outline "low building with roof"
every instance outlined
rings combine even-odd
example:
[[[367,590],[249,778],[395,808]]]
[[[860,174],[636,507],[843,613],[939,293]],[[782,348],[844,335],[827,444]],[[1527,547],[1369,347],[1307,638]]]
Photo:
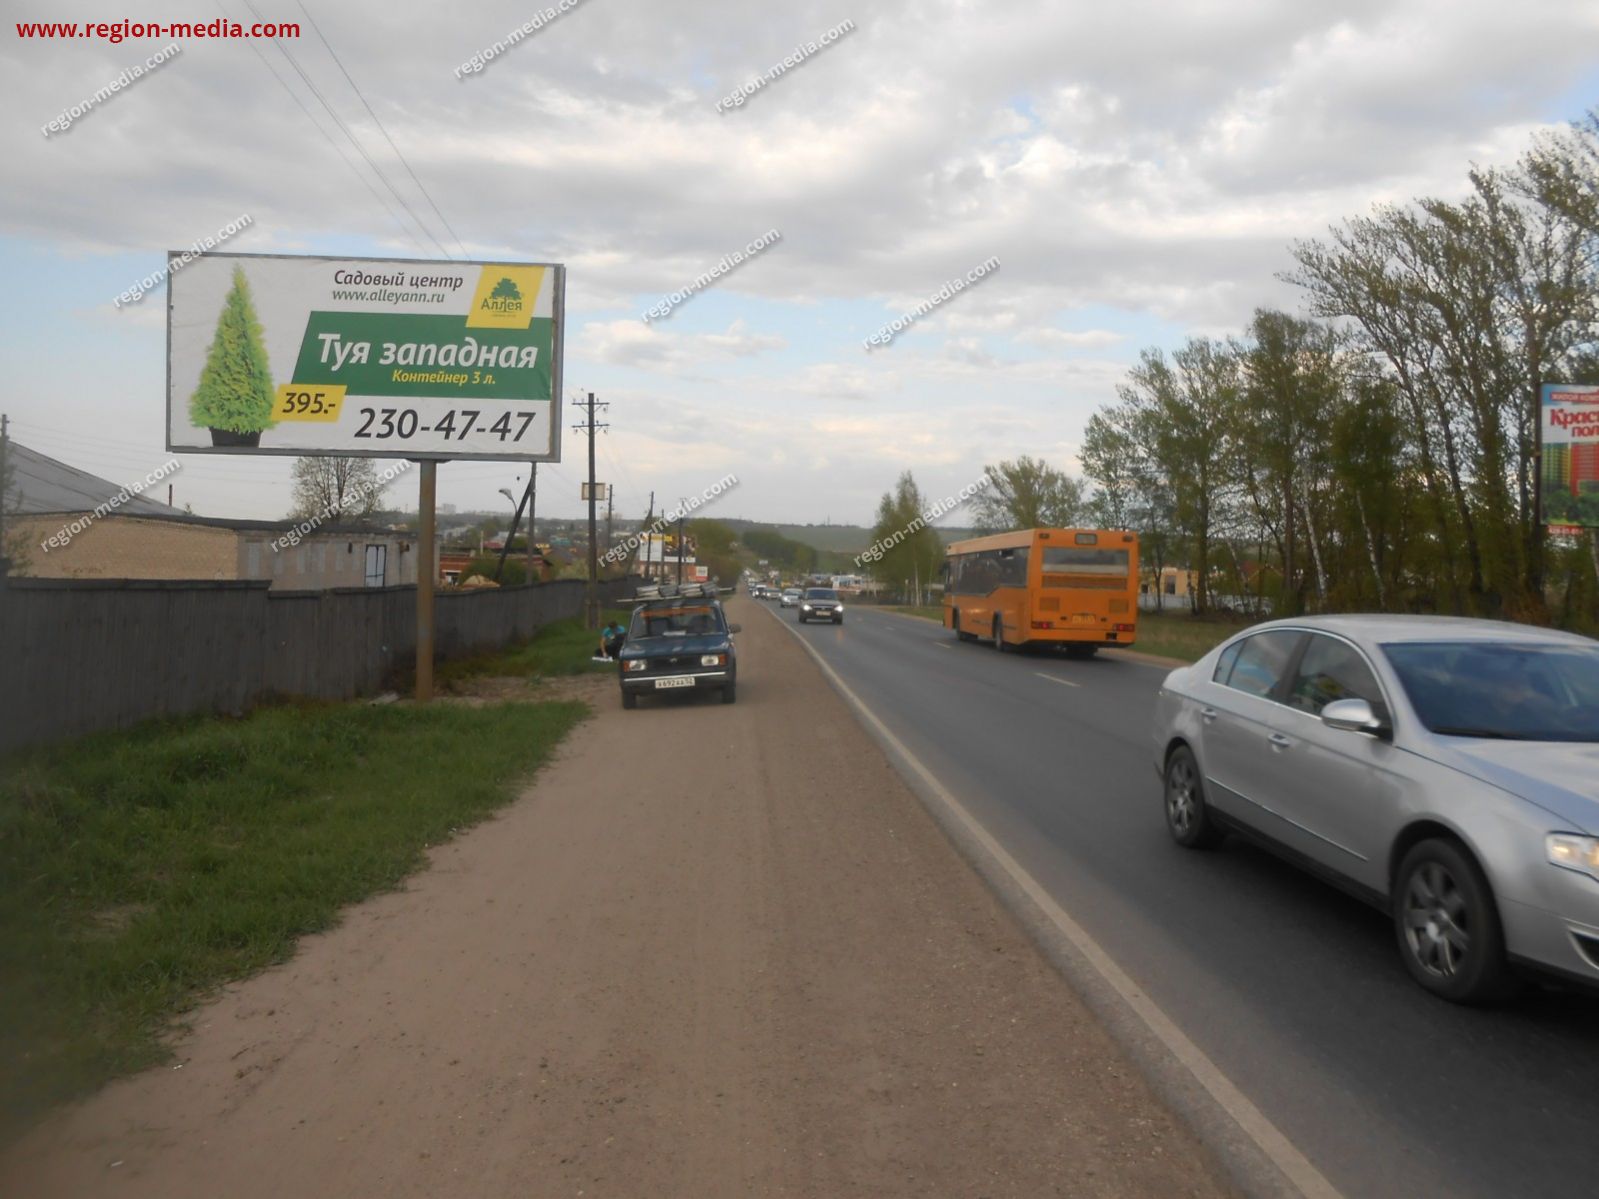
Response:
[[[261,521],[203,517],[187,513],[37,452],[12,440],[6,448],[15,494],[6,516],[6,531],[22,533],[27,556],[12,572],[40,578],[125,579],[269,580],[274,589],[299,590],[414,584],[417,580],[415,535],[364,523]]]

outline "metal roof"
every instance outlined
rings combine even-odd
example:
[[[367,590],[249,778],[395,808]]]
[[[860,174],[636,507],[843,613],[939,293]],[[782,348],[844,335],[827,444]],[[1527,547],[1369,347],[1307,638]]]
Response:
[[[48,514],[92,511],[115,496],[122,496],[126,489],[122,486],[61,462],[8,439],[7,446],[7,463],[17,495],[14,510],[23,514]],[[182,515],[180,510],[144,496],[128,494],[114,510],[119,514],[161,516]]]

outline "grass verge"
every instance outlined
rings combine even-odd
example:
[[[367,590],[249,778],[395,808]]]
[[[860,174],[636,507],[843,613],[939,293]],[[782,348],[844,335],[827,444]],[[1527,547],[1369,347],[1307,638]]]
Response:
[[[888,610],[915,616],[942,623],[943,619],[943,607],[939,605],[889,605]]]
[[[1137,619],[1137,642],[1135,647],[1138,651],[1188,662],[1195,661],[1221,642],[1254,621],[1221,617],[1197,618],[1189,614],[1140,612]]]
[[[1156,613],[1140,612],[1137,619],[1137,640],[1134,648],[1138,651],[1188,662],[1195,661],[1229,636],[1253,622],[1248,620],[1222,617],[1198,618],[1186,613]],[[942,606],[891,606],[890,610],[942,622]]]
[[[533,638],[502,651],[460,659],[436,667],[436,678],[442,687],[476,677],[541,677],[566,676],[617,670],[615,663],[599,663],[592,660],[598,646],[598,633],[586,628],[582,620],[556,621],[541,628]],[[601,612],[601,624],[613,619],[626,625],[630,617],[630,610],[608,609]]]
[[[171,1022],[217,986],[290,957],[297,937],[330,927],[342,906],[394,886],[422,863],[424,849],[504,805],[587,710],[579,703],[487,706],[338,705],[264,709],[243,720],[201,719],[156,724],[14,755],[0,765],[0,1022],[0,1138],[8,1139],[46,1107],[162,1059]]]

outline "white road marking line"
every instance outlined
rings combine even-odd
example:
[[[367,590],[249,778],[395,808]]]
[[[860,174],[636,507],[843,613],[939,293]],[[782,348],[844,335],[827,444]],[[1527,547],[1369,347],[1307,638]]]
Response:
[[[1034,672],[1036,676],[1042,678],[1071,687],[1080,687],[1081,684],[1056,676],[1042,672]]]
[[[833,685],[887,744],[899,754],[927,787],[1105,981],[1263,1153],[1307,1199],[1342,1199],[1341,1194],[1275,1125],[1165,1013],[1090,934],[1067,913],[861,699],[813,647],[791,630]]]
[[[943,641],[937,641],[932,643],[940,648],[951,649],[954,647],[950,643]]]

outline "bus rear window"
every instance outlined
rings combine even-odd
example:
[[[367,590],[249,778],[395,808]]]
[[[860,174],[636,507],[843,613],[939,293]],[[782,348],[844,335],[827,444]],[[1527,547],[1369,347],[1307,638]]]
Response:
[[[1042,567],[1045,572],[1063,572],[1127,576],[1129,568],[1129,552],[1124,549],[1103,549],[1080,547],[1044,547]]]

